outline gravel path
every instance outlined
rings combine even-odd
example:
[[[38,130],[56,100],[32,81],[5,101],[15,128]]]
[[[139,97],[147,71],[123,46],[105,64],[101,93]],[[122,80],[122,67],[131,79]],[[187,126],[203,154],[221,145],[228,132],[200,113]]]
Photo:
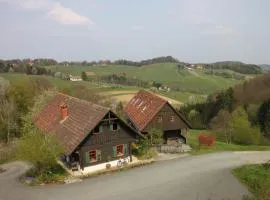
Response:
[[[249,194],[246,188],[231,174],[230,170],[244,164],[265,162],[270,159],[270,152],[228,152],[224,153],[219,153],[187,157],[159,162],[146,166],[108,175],[87,179],[82,182],[68,185],[54,185],[31,187],[23,185],[18,182],[18,176],[28,169],[28,165],[21,162],[16,162],[0,166],[8,170],[0,175],[0,200],[65,200],[69,199],[82,200],[88,199],[95,200],[119,200],[124,199],[135,200],[139,199],[154,200],[174,200],[178,199],[183,200],[209,200],[221,199],[240,200],[243,195]]]

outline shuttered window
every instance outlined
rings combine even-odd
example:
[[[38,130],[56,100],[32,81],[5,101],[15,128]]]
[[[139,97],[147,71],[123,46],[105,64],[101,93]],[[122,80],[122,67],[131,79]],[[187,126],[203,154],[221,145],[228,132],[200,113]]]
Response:
[[[99,161],[101,161],[102,157],[101,156],[101,151],[99,150],[92,150],[85,152],[85,163],[87,164]]]
[[[129,153],[128,144],[124,144],[124,155],[128,155]]]
[[[113,149],[113,157],[117,157],[117,153],[116,146],[113,146],[112,151]]]
[[[89,151],[85,152],[85,163],[87,164],[91,163],[90,162],[89,152],[87,152]]]
[[[97,161],[101,161],[102,160],[101,155],[101,151],[100,150],[96,150],[96,157]]]
[[[116,147],[117,151],[117,156],[123,156],[124,154],[124,146],[122,143],[121,145],[117,145]]]
[[[113,146],[113,157],[119,157],[124,155],[128,155],[129,153],[128,144],[123,144],[119,145]]]
[[[102,133],[103,131],[103,126],[101,124],[99,127],[99,133]]]

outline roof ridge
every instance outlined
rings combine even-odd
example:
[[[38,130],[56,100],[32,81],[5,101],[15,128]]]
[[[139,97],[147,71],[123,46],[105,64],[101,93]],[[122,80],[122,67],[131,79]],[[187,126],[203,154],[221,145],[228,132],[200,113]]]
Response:
[[[88,104],[92,104],[105,109],[110,110],[112,110],[110,108],[103,106],[102,106],[91,101],[89,101],[75,97],[61,92],[58,92],[59,95],[65,96],[69,98],[72,98],[79,101],[84,102]]]
[[[157,95],[154,93],[143,89],[138,92],[145,92],[151,94],[153,96],[154,96],[159,99],[165,102],[169,102],[167,100],[163,98],[158,95]]]

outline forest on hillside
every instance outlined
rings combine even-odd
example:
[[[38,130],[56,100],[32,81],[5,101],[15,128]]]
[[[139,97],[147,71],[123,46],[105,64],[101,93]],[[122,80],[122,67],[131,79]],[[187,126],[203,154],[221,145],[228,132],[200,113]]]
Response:
[[[180,112],[190,120],[194,128],[201,129],[210,128],[215,132],[218,139],[241,144],[269,144],[270,138],[270,73],[268,73],[257,77],[243,83],[227,89],[227,90],[209,95],[206,101],[192,104],[188,104],[180,108]]]

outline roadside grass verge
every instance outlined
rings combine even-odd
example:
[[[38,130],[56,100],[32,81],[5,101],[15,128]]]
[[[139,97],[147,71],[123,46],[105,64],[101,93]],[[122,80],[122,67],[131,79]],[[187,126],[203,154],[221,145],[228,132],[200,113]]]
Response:
[[[21,182],[32,186],[46,184],[53,184],[57,183],[59,184],[63,184],[65,179],[69,174],[68,173],[61,165],[58,164],[54,166],[41,172],[39,172],[35,169],[37,168],[32,168],[29,170],[20,178]]]
[[[249,191],[253,193],[255,197],[246,197],[243,199],[250,200],[269,200],[270,198],[270,163],[266,164],[258,165],[247,165],[233,170],[233,174],[244,184],[248,187]]]
[[[270,151],[270,146],[250,145],[245,145],[229,144],[223,143],[225,142],[216,141],[212,147],[202,146],[200,147],[198,140],[198,137],[200,133],[203,133],[207,135],[209,134],[210,136],[210,131],[208,130],[189,130],[188,133],[187,139],[187,143],[191,146],[193,150],[192,150],[191,154],[196,155],[201,154],[218,152],[225,151]]]

